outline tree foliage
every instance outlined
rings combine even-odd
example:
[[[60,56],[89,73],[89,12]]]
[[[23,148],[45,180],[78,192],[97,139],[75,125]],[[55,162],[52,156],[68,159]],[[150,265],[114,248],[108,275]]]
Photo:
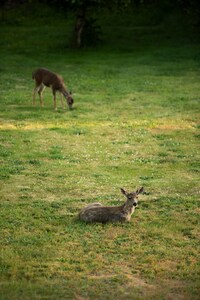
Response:
[[[98,13],[103,10],[108,10],[111,12],[114,10],[128,10],[141,7],[150,9],[157,12],[160,16],[168,14],[174,10],[179,10],[191,20],[191,24],[196,26],[197,28],[200,27],[200,1],[198,0],[151,0],[81,0],[40,0],[41,3],[45,3],[46,5],[50,5],[68,12],[73,12],[74,16],[74,27],[72,31],[71,46],[76,48],[80,48],[85,45],[96,45],[100,40],[101,33],[101,29],[98,25],[97,19],[94,15],[98,16]],[[3,17],[3,9],[12,8],[18,6],[22,4],[33,4],[35,0],[2,0],[0,3],[1,14]]]
[[[79,48],[89,43],[89,44],[94,45],[100,41],[100,34],[101,32],[100,28],[97,24],[95,18],[90,16],[91,11],[96,11],[102,9],[107,9],[109,10],[126,8],[131,5],[139,5],[142,0],[109,0],[111,1],[101,0],[59,0],[61,4],[61,2],[69,8],[75,12],[75,23],[71,45],[75,47]],[[51,1],[57,1],[53,0]]]

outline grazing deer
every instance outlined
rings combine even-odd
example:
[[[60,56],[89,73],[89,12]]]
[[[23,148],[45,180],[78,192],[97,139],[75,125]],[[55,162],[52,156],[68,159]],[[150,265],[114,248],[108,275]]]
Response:
[[[42,93],[44,90],[45,86],[53,88],[52,89],[54,105],[54,110],[57,110],[56,99],[56,92],[59,91],[61,95],[61,102],[63,110],[64,108],[62,96],[62,95],[66,98],[69,109],[71,109],[74,101],[72,97],[70,92],[67,91],[62,77],[44,68],[39,68],[33,72],[32,77],[35,80],[36,86],[33,93],[33,103],[35,106],[35,98],[36,92],[38,92],[40,100],[40,105],[43,106],[43,100]]]
[[[103,207],[101,203],[93,203],[88,205],[80,211],[79,215],[79,219],[84,221],[88,223],[99,222],[103,223],[110,222],[121,222],[130,221],[132,215],[136,207],[138,202],[137,201],[138,195],[144,191],[143,187],[142,187],[135,192],[129,193],[127,192],[123,189],[121,189],[122,194],[126,196],[127,200],[126,201],[123,205],[114,207],[115,206],[104,206]]]

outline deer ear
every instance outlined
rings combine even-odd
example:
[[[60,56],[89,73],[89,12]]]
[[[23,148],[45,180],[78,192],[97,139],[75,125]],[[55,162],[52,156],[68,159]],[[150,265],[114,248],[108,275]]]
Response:
[[[136,194],[140,194],[140,193],[144,192],[144,188],[142,187],[136,191]]]
[[[121,187],[121,191],[123,195],[126,195],[126,191],[122,188]]]

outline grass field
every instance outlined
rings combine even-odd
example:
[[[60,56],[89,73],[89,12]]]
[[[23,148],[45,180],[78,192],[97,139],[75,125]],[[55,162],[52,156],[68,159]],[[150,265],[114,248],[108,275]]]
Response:
[[[124,36],[120,30],[113,38],[120,39],[118,44],[73,52],[63,48],[65,37],[65,20],[58,18],[55,22],[17,25],[5,24],[1,27],[1,54],[0,77],[1,94],[0,119],[0,150],[1,168],[0,172],[1,238],[1,299],[168,299],[199,299],[200,288],[199,239],[199,102],[200,96],[199,69],[200,63],[199,44],[189,36],[171,35],[161,27],[151,26],[129,27]],[[124,199],[120,192],[121,187],[133,190],[143,185],[147,194],[139,197],[139,206],[132,217],[131,222],[126,224],[85,224],[76,219],[79,210],[88,203],[99,201],[107,205],[120,205]],[[51,91],[47,88],[44,95],[45,107],[32,106],[32,92],[34,85],[31,74],[34,69],[41,66],[62,74],[68,87],[74,93],[75,105],[72,111],[59,109],[54,113]],[[109,31],[107,27],[107,34],[104,39],[109,39]],[[132,37],[127,43],[128,35]]]

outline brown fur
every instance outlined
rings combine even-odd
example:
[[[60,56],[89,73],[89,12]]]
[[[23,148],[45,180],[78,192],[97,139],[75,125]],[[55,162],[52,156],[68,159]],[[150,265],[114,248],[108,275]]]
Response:
[[[33,95],[33,104],[35,104],[35,96],[37,91],[38,93],[40,98],[40,102],[41,106],[43,106],[43,102],[42,91],[43,93],[45,87],[51,87],[53,95],[54,107],[55,111],[57,109],[56,100],[56,93],[58,90],[61,94],[61,99],[62,107],[64,108],[62,97],[62,95],[66,98],[69,108],[72,108],[73,102],[74,102],[70,92],[67,91],[62,77],[61,76],[50,71],[44,68],[40,68],[36,70],[35,70],[32,75],[32,79],[34,79],[36,84]]]
[[[123,205],[114,207],[115,206],[104,206],[100,203],[93,203],[88,205],[80,211],[79,215],[79,219],[89,223],[96,222],[106,223],[107,222],[116,222],[120,221],[121,222],[130,221],[132,215],[137,205],[137,200],[138,194],[142,193],[144,191],[143,187],[136,191],[137,192],[127,193],[124,189],[120,189],[124,196],[125,195],[127,199],[125,203]]]

